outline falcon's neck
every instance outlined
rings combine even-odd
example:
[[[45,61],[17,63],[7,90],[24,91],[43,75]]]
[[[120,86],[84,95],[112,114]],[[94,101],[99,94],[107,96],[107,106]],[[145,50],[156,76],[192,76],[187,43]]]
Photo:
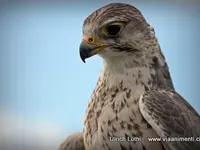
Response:
[[[155,89],[174,89],[170,74],[169,72],[167,63],[166,63],[161,51],[157,52],[147,58],[145,58],[139,57],[139,58],[129,55],[130,56],[118,57],[114,57],[111,59],[105,59],[104,57],[104,65],[100,79],[105,84],[108,89],[118,88],[121,83],[127,88],[138,89],[142,92],[146,90]]]
[[[104,81],[106,81],[106,84],[108,88],[114,88],[118,86],[122,81],[123,83],[123,85],[127,87],[125,88],[131,88],[135,87],[135,88],[143,86],[145,86],[149,88],[151,88],[150,81],[152,77],[155,73],[155,70],[147,66],[148,62],[144,61],[142,62],[134,61],[133,58],[134,60],[133,56],[126,56],[125,58],[121,57],[118,58],[116,57],[112,59],[106,60],[104,60],[104,66],[102,71],[101,78]]]

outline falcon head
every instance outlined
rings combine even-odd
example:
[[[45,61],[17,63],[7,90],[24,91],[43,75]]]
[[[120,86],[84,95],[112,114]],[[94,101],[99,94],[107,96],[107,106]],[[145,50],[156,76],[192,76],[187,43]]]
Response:
[[[114,58],[120,59],[122,57],[130,56],[133,58],[141,58],[145,59],[146,53],[153,53],[154,49],[153,47],[150,51],[150,47],[157,42],[153,28],[148,24],[143,16],[140,11],[136,8],[128,4],[118,3],[111,3],[97,10],[87,17],[84,22],[83,27],[83,38],[80,47],[80,56],[84,63],[85,59],[90,57],[98,53],[103,59],[110,60]]]

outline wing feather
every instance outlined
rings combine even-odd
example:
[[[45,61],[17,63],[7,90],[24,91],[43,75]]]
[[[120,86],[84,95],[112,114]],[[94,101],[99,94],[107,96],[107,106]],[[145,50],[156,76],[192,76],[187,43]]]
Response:
[[[81,132],[76,132],[67,137],[64,141],[60,146],[60,149],[58,150],[85,150],[83,139],[83,133]]]
[[[200,117],[199,115],[189,103],[182,97],[177,93],[174,91],[169,91],[161,90],[157,91],[155,90],[151,90],[153,91],[148,91],[143,94],[140,98],[139,103],[139,107],[141,112],[143,116],[152,127],[157,133],[160,137],[165,138],[171,137],[170,138],[170,140],[176,140],[175,137],[185,138],[184,140],[188,139],[189,141],[175,141],[171,142],[167,141],[167,142],[162,141],[163,145],[170,148],[170,150],[195,150],[199,149],[200,150],[200,141],[190,141],[196,138],[200,137]],[[177,139],[180,140],[182,139]]]

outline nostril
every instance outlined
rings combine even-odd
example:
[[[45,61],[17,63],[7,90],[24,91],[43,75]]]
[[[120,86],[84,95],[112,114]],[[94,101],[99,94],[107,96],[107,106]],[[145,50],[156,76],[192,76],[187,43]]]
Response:
[[[88,38],[88,42],[91,42],[89,43],[93,42],[93,38],[89,37],[91,38]]]

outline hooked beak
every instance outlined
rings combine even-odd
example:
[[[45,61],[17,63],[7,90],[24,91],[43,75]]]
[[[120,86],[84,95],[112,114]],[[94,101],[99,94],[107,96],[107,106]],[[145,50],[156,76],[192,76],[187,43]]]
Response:
[[[96,41],[92,38],[90,37],[84,36],[79,48],[81,60],[85,63],[85,59],[86,59],[100,52],[102,48],[106,47],[106,45],[102,43]]]

